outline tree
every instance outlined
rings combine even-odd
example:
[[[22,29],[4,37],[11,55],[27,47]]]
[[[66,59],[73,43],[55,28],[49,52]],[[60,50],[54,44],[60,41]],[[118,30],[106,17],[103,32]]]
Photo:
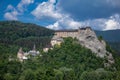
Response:
[[[25,80],[36,80],[36,78],[34,72],[30,69],[26,69],[28,70],[25,70],[22,74],[19,79],[22,80],[22,79]]]

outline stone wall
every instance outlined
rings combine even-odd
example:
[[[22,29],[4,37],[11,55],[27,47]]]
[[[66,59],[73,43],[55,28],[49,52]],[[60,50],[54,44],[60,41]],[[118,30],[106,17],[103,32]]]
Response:
[[[78,36],[79,36],[79,34],[83,33],[81,32],[86,32],[86,33],[92,30],[90,29],[92,28],[88,27],[86,28],[80,28],[76,30],[59,30],[55,32],[55,35],[59,37],[70,37],[74,38]]]
[[[77,34],[78,36],[78,32],[69,32],[65,31],[67,32],[55,32],[55,34],[59,37],[74,37],[72,38],[76,37]]]

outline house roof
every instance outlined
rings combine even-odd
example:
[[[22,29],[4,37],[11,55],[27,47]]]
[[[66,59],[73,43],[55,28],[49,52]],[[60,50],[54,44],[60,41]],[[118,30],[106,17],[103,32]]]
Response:
[[[18,52],[19,53],[24,54],[23,49],[22,51],[22,47],[21,47]]]
[[[52,47],[51,44],[49,44],[44,47],[46,48],[51,48]]]

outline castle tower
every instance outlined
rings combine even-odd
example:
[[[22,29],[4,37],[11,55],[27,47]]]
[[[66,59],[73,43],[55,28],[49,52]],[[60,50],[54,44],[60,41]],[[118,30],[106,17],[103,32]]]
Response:
[[[80,32],[81,28],[79,26],[78,30],[78,34],[80,34]]]
[[[23,61],[24,52],[23,52],[22,48],[20,48],[17,54],[17,58],[21,61]]]

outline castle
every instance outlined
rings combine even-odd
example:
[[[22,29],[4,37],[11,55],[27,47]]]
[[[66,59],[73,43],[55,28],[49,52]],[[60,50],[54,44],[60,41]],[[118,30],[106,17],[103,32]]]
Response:
[[[51,45],[53,46],[57,44],[58,45],[59,45],[63,42],[63,38],[66,37],[70,37],[78,39],[78,40],[80,44],[81,45],[89,49],[94,53],[95,53],[95,55],[102,58],[106,57],[109,63],[112,64],[114,63],[114,60],[111,53],[106,50],[106,44],[104,40],[98,40],[98,39],[94,31],[95,30],[93,30],[89,27],[84,27],[86,28],[81,28],[74,30],[56,30],[54,35],[52,39],[51,40]],[[108,65],[110,64],[106,63],[105,66],[107,64]]]
[[[73,30],[56,30],[54,35],[52,39],[51,40],[51,45],[53,46],[57,44],[58,45],[59,45],[63,42],[63,38],[66,37],[68,37],[77,38],[80,33],[81,35],[81,32],[86,31],[86,33],[91,31],[92,29],[89,27],[84,27],[86,28],[81,28]]]
[[[50,44],[51,46],[43,48],[43,51],[46,52],[50,49],[53,49],[51,48],[55,46],[53,45],[57,45],[55,44],[59,45],[64,41],[63,38],[66,37],[78,38],[78,35],[84,33],[84,32],[88,33],[92,31],[93,30],[89,27],[84,27],[86,28],[81,28],[73,30],[56,30],[52,39],[51,40]]]

